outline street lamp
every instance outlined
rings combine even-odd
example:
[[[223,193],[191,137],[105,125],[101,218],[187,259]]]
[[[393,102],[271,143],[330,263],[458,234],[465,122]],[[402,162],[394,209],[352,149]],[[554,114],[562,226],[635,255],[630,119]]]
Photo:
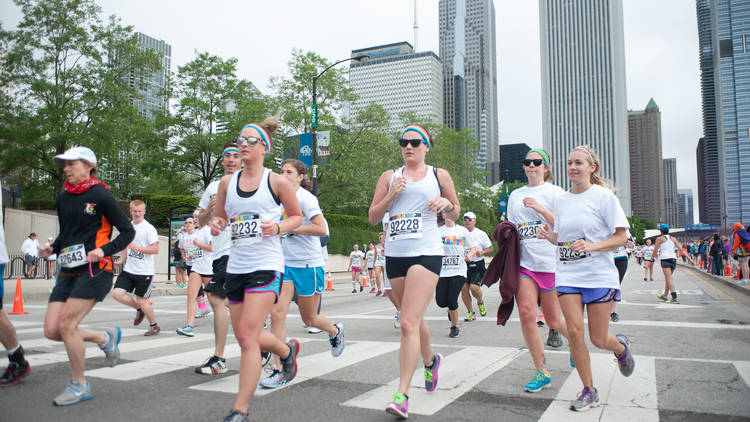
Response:
[[[312,78],[312,100],[311,119],[312,141],[312,158],[313,180],[313,194],[317,196],[317,128],[318,124],[317,101],[316,85],[319,78],[327,71],[333,67],[343,62],[351,60],[359,62],[369,59],[371,57],[366,54],[356,56],[347,58],[336,62],[326,68],[317,75]]]

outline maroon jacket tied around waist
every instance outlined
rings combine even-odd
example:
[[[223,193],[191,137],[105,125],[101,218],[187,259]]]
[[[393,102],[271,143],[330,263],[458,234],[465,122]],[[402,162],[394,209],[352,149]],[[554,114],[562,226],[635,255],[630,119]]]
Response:
[[[520,242],[516,226],[508,221],[502,221],[495,229],[492,234],[498,245],[498,252],[492,259],[482,280],[483,285],[490,286],[500,280],[499,287],[501,301],[497,313],[497,324],[504,326],[512,313],[514,306],[514,298],[519,282],[520,260]]]

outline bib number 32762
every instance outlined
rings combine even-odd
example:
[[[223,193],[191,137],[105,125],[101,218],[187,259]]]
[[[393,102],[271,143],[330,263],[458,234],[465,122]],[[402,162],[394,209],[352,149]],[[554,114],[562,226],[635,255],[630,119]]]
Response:
[[[58,261],[63,268],[74,268],[82,265],[87,262],[87,258],[85,248],[83,244],[77,244],[64,248],[58,255]]]
[[[233,245],[242,245],[254,243],[261,241],[262,237],[261,222],[260,217],[257,213],[252,215],[244,215],[232,218],[230,221],[231,231],[231,238]]]
[[[389,237],[391,241],[414,238],[422,238],[422,218],[421,213],[406,213],[404,214],[394,215],[390,217],[389,225]]]

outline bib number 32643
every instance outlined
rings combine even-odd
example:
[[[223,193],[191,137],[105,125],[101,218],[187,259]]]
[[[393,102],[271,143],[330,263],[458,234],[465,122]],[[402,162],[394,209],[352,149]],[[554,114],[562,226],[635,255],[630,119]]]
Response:
[[[244,215],[232,218],[230,221],[231,231],[231,238],[233,245],[242,245],[254,243],[261,241],[262,237],[261,222],[260,217],[257,213],[252,215]]]
[[[392,241],[414,238],[422,238],[422,218],[421,213],[406,213],[404,214],[394,215],[390,217],[389,225],[389,239]]]
[[[58,261],[63,268],[74,268],[82,265],[87,262],[87,258],[85,248],[83,244],[77,244],[64,248],[58,255]]]

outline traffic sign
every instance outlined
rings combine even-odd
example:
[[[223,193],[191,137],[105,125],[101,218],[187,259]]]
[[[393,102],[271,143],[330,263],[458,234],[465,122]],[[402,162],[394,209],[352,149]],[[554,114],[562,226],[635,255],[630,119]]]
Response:
[[[311,108],[311,128],[315,130],[318,126],[318,109],[317,104],[313,104]]]

